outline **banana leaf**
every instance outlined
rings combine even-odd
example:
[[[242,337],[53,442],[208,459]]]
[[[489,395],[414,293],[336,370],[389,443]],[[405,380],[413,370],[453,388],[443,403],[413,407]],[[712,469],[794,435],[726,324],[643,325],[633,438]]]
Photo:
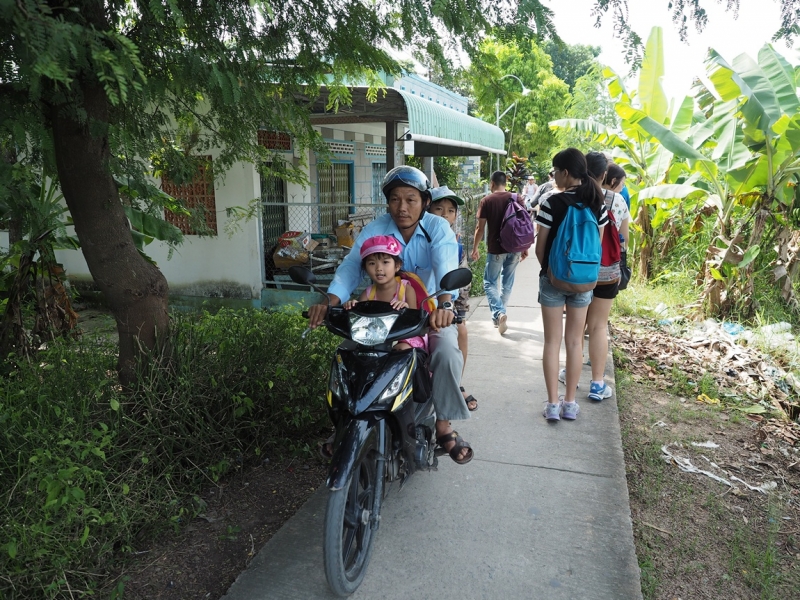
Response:
[[[694,101],[692,97],[686,95],[677,113],[670,129],[674,134],[685,141],[690,132],[693,121]]]
[[[794,71],[786,59],[774,50],[770,44],[765,44],[758,53],[758,63],[775,93],[781,112],[788,115],[796,114],[800,109],[800,102],[797,95],[797,84]]]
[[[653,27],[647,41],[640,74],[638,88],[638,98],[642,111],[657,122],[663,124],[668,116],[668,101],[661,84],[664,74],[663,35],[662,27]]]
[[[679,184],[665,184],[645,188],[639,191],[639,201],[645,201],[649,204],[653,204],[658,201],[669,200],[697,200],[704,199],[708,195],[708,191],[691,185]]]
[[[156,239],[172,243],[180,243],[184,237],[179,228],[164,220],[129,206],[125,206],[125,213],[130,221],[132,229],[144,235],[144,239],[149,238],[149,241],[144,241],[144,245],[149,244],[152,239]]]
[[[752,92],[747,94],[747,100],[741,109],[746,120],[758,125],[759,129],[766,130],[773,126],[782,114],[781,108],[775,91],[771,83],[762,70],[759,64],[746,54],[741,54],[734,59],[733,66]]]

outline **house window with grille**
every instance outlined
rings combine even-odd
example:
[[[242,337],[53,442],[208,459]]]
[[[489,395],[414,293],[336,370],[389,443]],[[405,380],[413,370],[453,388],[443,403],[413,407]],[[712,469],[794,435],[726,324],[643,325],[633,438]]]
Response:
[[[340,220],[346,220],[350,212],[352,181],[352,163],[333,163],[329,165],[318,165],[318,196],[320,207],[320,232],[332,232]]]
[[[275,131],[258,130],[258,144],[262,145],[266,148],[271,150],[286,151],[291,151],[291,137],[288,133]]]
[[[164,192],[181,201],[182,205],[194,214],[189,216],[176,214],[165,209],[165,220],[179,228],[186,235],[196,235],[200,234],[217,235],[217,223],[214,185],[211,156],[199,157],[203,161],[198,167],[198,172],[192,181],[179,185],[171,181],[166,177],[162,177],[161,187]],[[197,220],[204,221],[207,230],[201,232],[196,228]]]
[[[380,204],[384,203],[384,197],[382,191],[382,186],[383,180],[386,174],[386,163],[372,163],[372,202],[375,204]]]

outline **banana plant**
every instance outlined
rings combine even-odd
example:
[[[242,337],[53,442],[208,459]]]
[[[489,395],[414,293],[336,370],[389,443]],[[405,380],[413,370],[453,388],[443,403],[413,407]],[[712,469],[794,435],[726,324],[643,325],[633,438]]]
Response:
[[[13,351],[19,356],[27,356],[43,339],[52,339],[55,335],[70,333],[78,320],[72,308],[69,295],[64,285],[64,269],[56,260],[55,251],[61,249],[75,249],[79,247],[78,239],[67,234],[64,216],[67,211],[55,180],[44,175],[39,182],[32,178],[25,189],[0,201],[0,220],[18,218],[24,236],[12,243],[8,253],[0,256],[0,295],[4,300],[0,317],[0,354],[5,357]],[[35,324],[28,329],[24,322],[24,305],[27,298],[34,298]]]
[[[714,91],[698,83],[696,99],[705,116],[693,128],[688,139],[691,152],[683,147],[673,149],[677,159],[687,159],[677,168],[714,191],[714,200],[718,211],[714,237],[706,252],[704,302],[712,312],[722,312],[738,303],[741,308],[754,308],[754,270],[765,261],[769,261],[774,279],[779,283],[784,299],[796,306],[792,283],[800,268],[800,258],[794,250],[795,230],[800,221],[794,216],[800,205],[796,192],[800,170],[800,105],[795,68],[768,43],[759,51],[757,61],[742,53],[730,63],[711,48],[705,66]],[[663,133],[645,124],[650,133],[666,144]],[[696,160],[699,151],[714,162],[715,170],[705,162]],[[763,252],[777,245],[777,252]]]

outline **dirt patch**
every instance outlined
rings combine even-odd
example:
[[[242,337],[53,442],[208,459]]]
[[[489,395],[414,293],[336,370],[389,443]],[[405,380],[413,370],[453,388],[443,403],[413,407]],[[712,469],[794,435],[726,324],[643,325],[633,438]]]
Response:
[[[272,536],[306,501],[325,479],[326,471],[320,460],[295,460],[272,461],[232,477],[220,485],[207,489],[200,497],[201,514],[178,533],[168,533],[138,551],[137,556],[116,579],[126,581],[124,598],[132,600],[160,600],[217,599],[223,596],[238,575],[246,569],[251,559]]]
[[[749,415],[723,403],[710,405],[697,401],[698,392],[686,393],[686,382],[672,365],[664,365],[663,345],[643,342],[653,336],[641,336],[636,359],[617,366],[617,380],[623,441],[637,555],[642,572],[642,588],[646,600],[686,598],[796,598],[800,587],[800,451],[794,442],[800,435],[800,426],[783,419],[770,419],[760,415]],[[712,364],[692,364],[681,370],[696,382]],[[685,473],[676,462],[686,460],[694,467],[734,484],[726,485],[704,473]],[[719,382],[726,377],[724,372],[709,374]],[[752,490],[747,486],[768,488],[767,493]],[[681,338],[675,338],[674,347],[680,352]],[[725,397],[725,389],[719,389],[718,397]]]

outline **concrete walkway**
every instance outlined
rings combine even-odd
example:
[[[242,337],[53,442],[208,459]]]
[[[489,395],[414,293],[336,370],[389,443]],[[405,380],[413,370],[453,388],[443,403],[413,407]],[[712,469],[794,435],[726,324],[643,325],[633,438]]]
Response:
[[[575,422],[546,423],[541,413],[546,396],[541,361],[543,338],[540,308],[537,299],[539,265],[533,257],[519,266],[508,314],[509,329],[503,337],[493,328],[485,298],[472,298],[469,325],[470,348],[464,385],[481,403],[471,420],[453,424],[475,450],[475,460],[462,467],[443,456],[437,472],[417,472],[400,493],[394,485],[382,508],[382,519],[368,573],[353,599],[491,599],[641,599],[616,401],[616,396],[597,404],[584,398],[591,375],[586,365],[581,376],[580,415]],[[323,488],[268,542],[227,593],[224,600],[330,599],[322,564],[322,534],[327,490]],[[609,363],[607,380],[613,385],[613,367]]]

